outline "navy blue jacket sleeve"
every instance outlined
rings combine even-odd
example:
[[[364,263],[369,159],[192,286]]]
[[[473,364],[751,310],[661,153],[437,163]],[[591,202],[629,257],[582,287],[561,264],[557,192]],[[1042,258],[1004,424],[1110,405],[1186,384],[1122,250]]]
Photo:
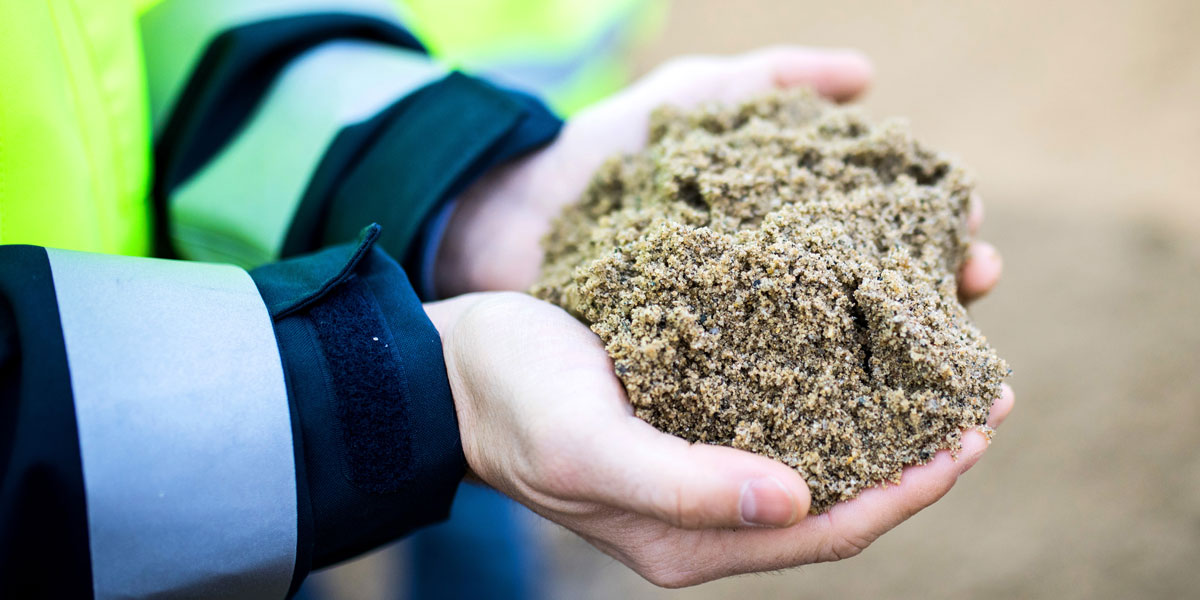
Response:
[[[27,246],[0,246],[0,598],[86,598],[91,596],[91,577],[81,464],[74,409],[65,350],[49,263],[44,249]]]
[[[265,266],[251,272],[245,284],[269,321],[266,350],[278,352],[291,440],[282,457],[295,465],[295,552],[289,591],[294,592],[309,571],[352,557],[445,517],[466,467],[438,335],[399,264],[376,246],[381,229],[376,224],[362,231],[357,241]],[[77,404],[87,390],[75,389],[67,349],[64,320],[48,250],[31,246],[0,246],[0,597],[92,597],[93,574],[114,563],[127,570],[119,556],[94,557],[88,536],[97,531],[136,543],[149,531],[131,517],[140,507],[116,508],[116,522],[89,524],[91,483],[84,475],[85,456],[99,457],[132,483],[143,475],[114,455],[103,456],[103,443],[84,448]],[[192,384],[174,383],[170,374],[126,371],[100,383],[120,396],[121,381],[135,386],[157,377],[156,392],[171,411],[173,396],[204,396],[212,381],[191,379]],[[175,422],[190,446],[228,433],[201,422]],[[188,469],[185,479],[216,483],[222,470],[160,461],[159,468]],[[138,436],[155,423],[130,414],[107,425]],[[187,527],[238,546],[245,534],[192,522]],[[162,452],[167,462],[179,459],[178,449],[146,447],[146,456]],[[146,265],[161,262],[108,256],[109,263]],[[152,566],[166,581],[174,563],[158,561]],[[205,311],[222,320],[219,299]],[[215,267],[176,262],[179,269]],[[217,586],[229,573],[213,573]],[[291,534],[289,517],[284,533]]]
[[[321,252],[265,266],[250,272],[273,318],[294,413],[298,465],[303,466],[309,519],[301,506],[301,557],[308,553],[312,569],[330,565],[394,539],[422,525],[443,519],[466,467],[438,335],[399,265],[375,245],[381,229],[376,224],[362,231],[357,242],[332,247]]]

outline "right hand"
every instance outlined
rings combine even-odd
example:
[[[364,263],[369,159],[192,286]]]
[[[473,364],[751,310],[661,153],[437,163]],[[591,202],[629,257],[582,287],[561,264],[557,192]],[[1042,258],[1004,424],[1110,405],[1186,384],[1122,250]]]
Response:
[[[439,293],[445,297],[471,291],[525,290],[536,281],[544,253],[538,242],[565,205],[577,201],[599,167],[612,156],[639,151],[646,146],[651,111],[664,104],[690,108],[705,101],[738,102],[770,90],[809,85],[830,99],[847,100],[864,91],[873,73],[868,59],[856,51],[780,46],[733,56],[688,56],[669,61],[634,84],[573,116],[553,143],[510,164],[495,169],[474,183],[461,195],[440,247],[435,271]]]
[[[664,103],[688,109],[704,102],[737,103],[772,90],[809,85],[822,95],[841,102],[862,94],[872,78],[871,64],[860,52],[789,46],[778,46],[732,56],[688,56],[669,61],[628,88],[584,110],[569,121],[558,138],[547,147],[488,173],[463,192],[448,227],[437,257],[437,286],[443,298],[470,291],[526,290],[534,283],[540,270],[544,252],[539,243],[564,206],[579,199],[596,170],[611,156],[636,152],[646,147],[651,112]],[[983,242],[974,242],[959,276],[960,296],[964,302],[979,298],[994,286],[1000,275],[1001,261],[995,248]],[[982,204],[975,197],[969,220],[973,235],[983,220]]]
[[[900,485],[871,489],[819,516],[808,515],[809,493],[800,475],[782,463],[736,449],[688,442],[661,432],[635,417],[599,338],[563,310],[519,293],[473,294],[425,306],[441,336],[465,454],[472,474],[547,518],[571,530],[660,587],[682,587],[740,573],[766,571],[854,556],[884,533],[942,496],[981,457],[989,442],[977,431],[966,432],[957,460],[943,450],[927,465],[905,469]],[[993,405],[989,426],[997,427],[1012,407],[1013,397],[1009,388]]]

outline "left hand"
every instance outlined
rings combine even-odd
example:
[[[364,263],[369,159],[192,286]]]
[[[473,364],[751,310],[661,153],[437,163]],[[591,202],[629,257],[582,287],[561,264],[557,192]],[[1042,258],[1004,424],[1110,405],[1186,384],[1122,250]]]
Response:
[[[612,155],[636,152],[646,145],[650,112],[667,103],[687,108],[706,101],[739,102],[772,89],[805,85],[836,101],[850,100],[866,89],[873,75],[869,61],[857,51],[780,46],[734,56],[690,56],[669,61],[622,92],[581,112],[567,123],[557,140],[542,150],[486,175],[464,192],[452,218],[437,259],[437,289],[442,298],[473,291],[529,289],[540,272],[543,253],[539,242],[563,207],[579,198],[598,167]],[[965,301],[981,296],[993,287],[1000,275],[1000,257],[990,245],[982,244],[972,249],[960,277],[960,294]],[[982,220],[982,205],[976,202],[970,220],[973,232]]]
[[[872,488],[820,515],[808,515],[809,493],[803,477],[782,463],[737,449],[686,441],[656,430],[635,416],[600,339],[562,309],[520,293],[469,294],[424,306],[440,333],[464,451],[471,474],[541,515],[569,529],[657,585],[671,587],[691,585],[734,574],[774,570],[853,556],[886,532],[944,495],[987,449],[987,439],[977,430],[965,431],[957,459],[943,449],[928,464],[905,468],[900,484]],[[987,425],[997,428],[1013,407],[1013,392],[1006,386],[992,406]]]

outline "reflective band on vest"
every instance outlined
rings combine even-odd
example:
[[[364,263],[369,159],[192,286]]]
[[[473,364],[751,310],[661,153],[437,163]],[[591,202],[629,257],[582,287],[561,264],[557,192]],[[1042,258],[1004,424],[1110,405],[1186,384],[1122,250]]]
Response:
[[[297,502],[294,457],[287,393],[271,321],[254,283],[245,271],[231,266],[109,256],[48,249],[64,336],[77,418],[86,500],[95,598],[158,597],[284,598],[294,569],[297,535]]]
[[[160,134],[169,113],[208,44],[223,31],[237,26],[275,18],[316,13],[346,13],[367,15],[397,23],[395,9],[389,0],[163,0],[142,15],[141,22],[149,87],[150,109],[155,132]]]
[[[328,42],[297,59],[282,74],[251,121],[219,157],[176,191],[170,200],[173,245],[182,256],[190,259],[233,263],[250,268],[278,258],[294,214],[311,177],[332,140],[344,128],[369,119],[410,92],[446,74],[446,70],[419,53],[375,43],[352,41]]]

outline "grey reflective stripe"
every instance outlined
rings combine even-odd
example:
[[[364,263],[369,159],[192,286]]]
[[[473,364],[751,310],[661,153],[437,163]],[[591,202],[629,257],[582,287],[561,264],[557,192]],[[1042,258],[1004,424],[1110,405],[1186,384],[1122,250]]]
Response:
[[[294,457],[286,389],[271,320],[251,278],[244,270],[229,266],[101,255],[50,249],[48,253],[63,328],[77,420],[85,490],[95,598],[284,598],[293,572],[297,539],[297,505]]]
[[[341,129],[368,119],[413,90],[445,75],[445,69],[429,61],[424,55],[370,42],[341,41],[324,44],[299,58],[283,72],[249,125],[217,158],[173,193],[168,207],[174,244],[181,256],[197,260],[229,262],[250,268],[278,258],[288,229],[307,184],[329,145]]]
[[[396,10],[389,0],[165,0],[142,15],[140,23],[146,64],[151,111],[155,135],[160,132],[186,81],[207,45],[224,30],[258,21],[317,12],[328,12],[361,14],[398,23]]]

